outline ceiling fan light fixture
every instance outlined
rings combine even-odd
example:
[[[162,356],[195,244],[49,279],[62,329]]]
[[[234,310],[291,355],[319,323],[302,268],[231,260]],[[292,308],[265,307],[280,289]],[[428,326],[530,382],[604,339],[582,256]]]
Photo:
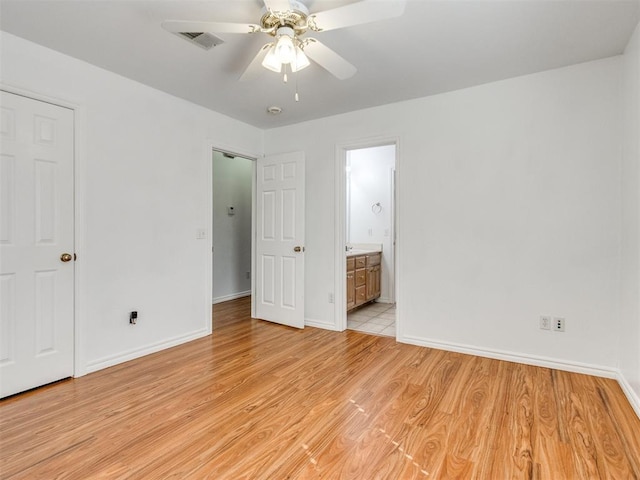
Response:
[[[300,47],[296,45],[296,53],[295,60],[291,64],[291,68],[294,73],[303,69],[309,66],[310,62],[308,58]]]
[[[277,73],[281,73],[282,64],[278,57],[276,53],[276,47],[274,43],[269,49],[267,54],[262,62],[263,67],[267,68],[267,69]]]
[[[294,44],[295,33],[293,29],[288,27],[281,27],[278,31],[278,39],[275,46],[275,53],[282,64],[288,64],[294,61],[296,57],[296,48]]]

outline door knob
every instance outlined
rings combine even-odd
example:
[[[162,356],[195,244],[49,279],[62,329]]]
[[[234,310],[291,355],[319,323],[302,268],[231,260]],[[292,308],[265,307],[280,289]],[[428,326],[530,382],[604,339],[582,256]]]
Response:
[[[296,246],[294,248],[294,252],[299,253],[299,252],[303,252],[304,251],[304,247]]]
[[[60,256],[60,260],[63,262],[68,262],[72,260],[73,258],[74,257],[70,254],[68,253],[64,253]]]

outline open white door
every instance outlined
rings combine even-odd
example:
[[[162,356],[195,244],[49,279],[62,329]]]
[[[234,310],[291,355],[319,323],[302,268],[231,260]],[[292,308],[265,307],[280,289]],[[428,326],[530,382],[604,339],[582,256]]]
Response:
[[[74,254],[73,111],[69,109],[0,91],[1,120],[0,135],[0,398],[73,375],[74,341]]]
[[[305,180],[304,155],[301,151],[262,158],[257,160],[256,277],[256,293],[255,306],[257,318],[299,328],[304,328],[304,184]]]

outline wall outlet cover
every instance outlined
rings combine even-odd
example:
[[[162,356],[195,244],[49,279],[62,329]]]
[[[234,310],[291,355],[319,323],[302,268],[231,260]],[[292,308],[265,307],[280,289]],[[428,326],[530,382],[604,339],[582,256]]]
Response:
[[[550,330],[551,328],[552,319],[551,316],[542,316],[541,315],[540,320],[539,328],[545,330]]]

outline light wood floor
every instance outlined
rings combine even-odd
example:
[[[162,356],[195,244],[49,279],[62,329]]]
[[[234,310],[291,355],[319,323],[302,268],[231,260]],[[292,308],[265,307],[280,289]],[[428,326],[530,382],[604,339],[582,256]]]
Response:
[[[640,479],[640,423],[615,381],[401,344],[390,338],[349,331],[339,333],[310,328],[301,331],[250,319],[248,298],[215,306],[214,335],[83,377],[54,384],[0,402],[0,476],[5,479],[253,479],[518,479]]]

